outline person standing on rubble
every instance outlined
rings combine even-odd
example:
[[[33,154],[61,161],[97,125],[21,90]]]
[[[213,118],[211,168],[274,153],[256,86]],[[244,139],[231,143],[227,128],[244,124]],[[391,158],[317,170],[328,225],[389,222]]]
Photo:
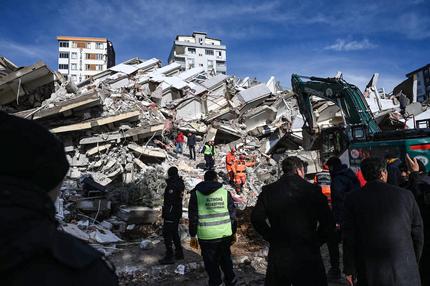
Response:
[[[345,199],[348,193],[360,190],[360,183],[356,175],[352,170],[342,163],[338,157],[332,157],[327,160],[326,165],[328,166],[331,178],[331,182],[330,186],[332,210],[335,219],[336,227],[336,232],[329,239],[327,243],[330,257],[330,268],[327,275],[329,280],[333,280],[335,281],[341,279],[339,243],[341,242],[341,235],[343,222],[344,204]]]
[[[236,149],[235,147],[231,147],[231,149],[226,155],[226,170],[229,180],[231,184],[234,183],[234,179],[235,175],[234,165],[236,160],[236,156],[235,155]]]
[[[208,170],[213,170],[215,161],[214,162],[215,150],[214,142],[212,141],[208,141],[204,146],[202,152],[204,154],[204,158],[206,163],[205,169]]]
[[[194,133],[189,132],[187,138],[187,145],[189,148],[190,155],[190,159],[195,160],[196,160],[196,152],[195,148],[196,144],[196,137]]]
[[[185,138],[184,135],[180,130],[177,135],[175,140],[176,146],[176,153],[178,153],[182,154],[183,152],[183,143],[185,142]]]
[[[322,193],[320,187],[305,181],[304,163],[297,157],[293,156],[285,158],[282,164],[283,176],[276,182],[263,187],[251,216],[251,222],[258,233],[262,235],[264,239],[270,243],[265,286],[288,286],[292,285],[327,286],[326,275],[320,251],[320,247],[334,231],[334,222],[326,198]]]
[[[118,279],[111,263],[98,251],[84,242],[70,235],[58,230],[58,223],[55,218],[55,203],[63,180],[69,168],[62,143],[43,127],[32,121],[8,115],[0,111],[0,134],[4,134],[0,143],[1,162],[0,167],[0,228],[2,232],[0,239],[0,285],[42,285],[46,286],[55,285],[79,285],[84,286],[105,285],[109,286],[118,285]]]
[[[229,192],[217,181],[218,177],[216,171],[210,170],[205,173],[203,182],[199,183],[191,193],[188,210],[189,222],[189,232],[191,237],[190,246],[195,249],[200,245],[206,272],[209,277],[209,286],[218,286],[222,284],[221,269],[224,275],[224,282],[226,286],[233,286],[237,283],[233,269],[230,247],[236,240],[236,212],[233,200]],[[196,234],[198,239],[197,243]]]
[[[343,237],[344,271],[349,285],[354,285],[356,277],[358,285],[375,286],[387,285],[394,286],[421,286],[418,264],[422,253],[424,237],[423,232],[423,223],[419,208],[411,191],[387,183],[388,174],[385,161],[371,157],[363,160],[360,166],[364,177],[367,182],[361,191],[349,193],[345,201],[342,233]]]
[[[235,170],[234,177],[234,181],[236,189],[236,192],[240,193],[242,190],[246,182],[246,169],[247,167],[251,167],[255,165],[255,161],[251,160],[247,160],[246,156],[242,154],[238,157],[240,158],[234,162],[234,172]]]
[[[182,217],[182,206],[183,194],[185,187],[183,180],[179,175],[177,167],[170,167],[168,170],[168,177],[166,181],[167,185],[165,189],[162,213],[162,218],[164,219],[163,228],[163,236],[166,249],[166,254],[164,258],[160,260],[160,264],[164,265],[167,264],[174,264],[176,258],[178,260],[184,259],[183,249],[181,243],[179,232],[178,233],[179,222]],[[173,252],[172,242],[175,246],[175,256]]]

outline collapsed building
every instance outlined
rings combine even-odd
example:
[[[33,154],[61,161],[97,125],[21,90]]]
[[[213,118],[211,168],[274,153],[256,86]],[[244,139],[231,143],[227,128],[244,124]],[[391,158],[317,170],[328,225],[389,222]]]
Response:
[[[198,67],[183,71],[177,62],[162,66],[161,61],[155,58],[145,60],[134,58],[121,63],[95,75],[76,85],[51,70],[42,61],[27,67],[19,68],[6,58],[0,57],[0,109],[24,118],[35,120],[59,137],[64,144],[70,166],[57,207],[59,216],[64,222],[64,230],[85,240],[102,244],[119,242],[124,234],[156,220],[156,210],[161,206],[167,168],[177,166],[189,192],[203,177],[202,160],[194,162],[185,155],[174,153],[174,138],[178,131],[195,133],[198,139],[198,151],[205,141],[214,141],[217,149],[216,170],[228,182],[224,167],[225,155],[234,145],[241,153],[256,158],[256,166],[247,171],[247,183],[242,193],[237,194],[232,186],[227,185],[240,209],[254,205],[262,185],[277,179],[280,173],[277,162],[286,155],[298,155],[308,163],[308,172],[313,173],[320,169],[320,159],[317,151],[305,151],[302,132],[304,122],[293,93],[282,88],[277,79],[272,76],[266,84],[249,77],[241,79],[223,74],[213,75]],[[399,112],[400,106],[397,97],[389,98],[380,94],[376,88],[376,81],[373,77],[364,94],[374,114],[382,118]],[[343,122],[341,111],[335,104],[314,97],[311,102],[318,127],[335,126]],[[409,113],[419,114],[426,111],[422,104],[410,103],[406,105]]]

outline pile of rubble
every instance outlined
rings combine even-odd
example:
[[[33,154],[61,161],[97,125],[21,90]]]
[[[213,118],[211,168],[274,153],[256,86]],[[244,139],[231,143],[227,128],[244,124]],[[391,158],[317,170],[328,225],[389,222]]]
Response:
[[[216,146],[216,169],[225,181],[240,209],[254,205],[262,185],[277,179],[279,173],[277,161],[287,154],[300,155],[308,164],[308,172],[312,173],[319,169],[319,156],[317,151],[304,151],[302,134],[303,118],[299,113],[294,94],[282,88],[273,76],[266,84],[249,77],[242,79],[222,74],[213,74],[198,67],[182,72],[180,63],[173,63],[163,66],[160,60],[154,58],[147,60],[136,58],[128,60],[90,77],[77,85],[64,79],[62,75],[52,71],[42,62],[27,67],[19,68],[4,57],[0,57],[0,110],[39,122],[62,140],[71,167],[63,187],[62,198],[58,201],[59,216],[65,223],[65,230],[86,240],[98,243],[116,243],[122,241],[116,234],[131,233],[141,225],[155,223],[165,185],[165,173],[170,166],[177,166],[184,179],[188,193],[202,178],[204,173],[202,155],[198,156],[197,161],[190,160],[186,155],[175,153],[174,139],[179,131],[196,133],[199,151],[206,141],[214,141]],[[256,165],[247,171],[247,183],[241,194],[236,194],[234,188],[228,185],[224,167],[225,155],[234,145],[241,153],[256,159]],[[315,98],[312,103],[318,126],[333,126],[342,122],[342,114],[337,106],[332,103]],[[365,95],[374,113],[379,115],[398,109],[399,105],[394,99],[386,99],[377,92],[376,80],[372,79],[366,90]],[[408,104],[409,112],[425,110],[420,104]]]

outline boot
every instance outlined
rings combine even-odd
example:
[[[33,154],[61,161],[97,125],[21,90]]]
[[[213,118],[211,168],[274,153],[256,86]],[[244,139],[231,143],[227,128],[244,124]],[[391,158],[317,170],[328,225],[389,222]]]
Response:
[[[177,249],[176,248],[175,255],[175,259],[178,260],[183,260],[184,258],[184,256],[183,249],[181,248]]]
[[[174,264],[175,262],[173,255],[173,252],[171,251],[167,251],[165,257],[163,259],[159,260],[159,264],[163,265]]]
[[[336,281],[341,279],[341,272],[339,268],[335,268],[331,267],[328,272],[327,275],[327,279],[330,281]]]

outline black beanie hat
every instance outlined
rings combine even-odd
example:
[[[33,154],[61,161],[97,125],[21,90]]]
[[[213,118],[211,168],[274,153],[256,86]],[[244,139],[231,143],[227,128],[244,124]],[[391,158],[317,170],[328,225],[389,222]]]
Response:
[[[174,177],[178,176],[178,169],[175,167],[171,167],[169,168],[167,173],[169,177]]]
[[[9,115],[0,111],[0,174],[0,178],[2,177],[15,179],[27,184],[33,184],[44,191],[49,192],[61,182],[69,169],[69,165],[65,155],[63,144],[55,136],[42,126],[33,121]]]

